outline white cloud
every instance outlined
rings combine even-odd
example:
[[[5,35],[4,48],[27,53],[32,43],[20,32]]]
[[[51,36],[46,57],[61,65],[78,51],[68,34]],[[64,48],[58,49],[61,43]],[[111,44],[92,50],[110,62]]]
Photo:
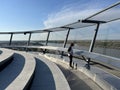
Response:
[[[101,3],[95,2],[93,5],[93,2],[85,3],[84,4],[80,2],[76,2],[78,3],[69,4],[65,6],[62,7],[60,11],[53,13],[52,13],[48,15],[48,19],[44,21],[44,27],[47,28],[56,27],[72,23],[80,19],[84,19],[96,13],[104,8],[103,5],[99,4]],[[113,19],[116,17],[120,18],[119,15],[120,13],[119,8],[115,8],[111,9],[94,17],[91,19],[102,20],[100,21],[104,20],[108,20]]]
[[[84,4],[81,6],[77,4],[76,5],[75,3],[76,7],[71,5],[64,6],[61,10],[55,13],[51,13],[48,17],[48,19],[44,21],[44,24],[45,28],[51,28],[60,26],[72,23],[80,19],[84,19],[91,15],[92,15],[97,12],[101,10],[102,8],[101,9],[99,5],[98,7],[100,8],[97,8],[97,5],[99,4],[95,4],[95,2],[93,6],[93,3],[91,7],[91,4]],[[117,8],[113,8],[115,9],[112,9],[106,13],[101,14],[94,18],[92,19],[98,19],[102,20],[101,19],[103,20],[114,19],[114,17],[120,18],[119,16],[120,12]],[[105,36],[106,35],[105,32],[106,34],[105,30],[107,30],[111,29],[111,28],[110,26],[114,27],[112,26],[114,26],[118,25],[116,23],[112,23],[112,25],[109,25],[105,24],[104,27],[102,24],[102,28],[99,29],[103,29],[102,32]],[[88,31],[88,34],[90,34],[92,33]],[[114,34],[115,36],[115,33],[111,33]],[[117,37],[115,38],[118,38],[118,34]],[[114,28],[114,29],[118,29],[116,28]],[[98,33],[101,34],[101,32]],[[115,30],[118,31],[120,30]],[[112,29],[113,32],[113,28]]]
[[[89,16],[98,11],[99,11],[99,9],[95,9],[94,6],[88,5],[89,4],[84,4],[81,6],[77,4],[74,4],[77,6],[72,5],[74,6],[70,5],[64,6],[61,10],[55,13],[53,13],[49,15],[48,14],[48,19],[44,21],[44,24],[45,28],[49,28],[54,27],[65,25],[76,21],[80,19],[83,19]]]

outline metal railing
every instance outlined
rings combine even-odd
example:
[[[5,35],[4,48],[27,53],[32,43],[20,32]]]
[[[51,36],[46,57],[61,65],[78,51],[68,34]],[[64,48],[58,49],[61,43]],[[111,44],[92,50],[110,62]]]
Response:
[[[25,31],[21,32],[0,32],[0,36],[1,34],[5,35],[3,34],[9,34],[10,36],[9,41],[8,39],[9,43],[8,45],[12,47],[14,46],[12,46],[13,40],[13,36],[18,34],[22,34],[24,35],[29,34],[29,35],[26,46],[23,47],[25,47],[32,46],[30,45],[31,41],[32,34],[36,33],[40,34],[38,33],[48,33],[46,38],[45,45],[48,45],[50,33],[52,32],[67,31],[68,31],[66,35],[66,37],[63,44],[63,48],[65,48],[68,40],[70,31],[76,29],[81,29],[85,27],[95,26],[96,28],[94,31],[93,40],[92,38],[91,43],[89,47],[89,53],[90,55],[92,51],[93,52],[94,47],[96,40],[98,34],[99,28],[101,24],[110,23],[110,22],[115,20],[115,21],[120,19],[120,18],[116,17],[118,18],[114,18],[112,21],[111,19],[106,21],[95,20],[91,20],[91,18],[93,18],[95,16],[107,11],[107,10],[111,10],[110,9],[120,5],[120,2],[119,2],[115,4],[95,14],[83,20],[79,20],[73,23],[66,25],[58,27],[46,29],[40,30]],[[90,61],[91,57],[87,57],[85,54],[84,56],[88,58],[88,64]]]

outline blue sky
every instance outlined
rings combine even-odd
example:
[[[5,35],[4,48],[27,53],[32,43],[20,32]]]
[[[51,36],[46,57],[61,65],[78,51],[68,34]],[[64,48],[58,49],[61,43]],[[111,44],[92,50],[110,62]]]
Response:
[[[0,32],[20,31],[39,30],[41,29],[55,27],[71,23],[80,19],[83,19],[105,8],[119,1],[120,0],[0,0]],[[120,30],[118,29],[116,29],[114,36],[116,36],[115,39],[117,38],[118,39],[120,35]],[[86,37],[87,36],[89,36],[85,39],[89,39],[89,37],[92,37],[92,33],[90,36],[82,32],[82,35]],[[107,26],[105,26],[104,25],[103,30],[107,29],[111,29]],[[33,35],[37,37],[34,39],[38,38],[39,35]],[[5,36],[1,36],[0,38],[5,38]],[[13,37],[15,37],[15,39],[17,39],[17,35]],[[103,35],[106,33],[99,33]],[[27,34],[27,38],[26,41],[28,39],[28,35]],[[10,36],[8,36],[7,40],[8,40]],[[104,38],[102,37],[100,35],[100,38]],[[80,37],[79,35],[78,33],[78,37]],[[111,35],[110,31],[109,34]],[[59,36],[63,37],[62,35]],[[90,31],[86,32],[89,33],[89,32]],[[25,37],[24,35],[23,39]],[[45,36],[44,39],[46,39]],[[111,37],[113,36],[108,36]],[[77,33],[76,31],[75,33]],[[65,35],[64,33],[63,35]],[[54,36],[53,38],[55,38]],[[113,35],[113,32],[112,33]]]
[[[118,1],[119,0],[0,0],[0,32],[9,31],[17,31],[32,30],[36,30],[49,27],[53,27],[69,23],[75,21],[83,16],[80,15],[81,10],[82,11],[91,9],[92,10],[96,10],[96,11],[104,8]],[[95,12],[91,12],[91,14],[93,13]]]

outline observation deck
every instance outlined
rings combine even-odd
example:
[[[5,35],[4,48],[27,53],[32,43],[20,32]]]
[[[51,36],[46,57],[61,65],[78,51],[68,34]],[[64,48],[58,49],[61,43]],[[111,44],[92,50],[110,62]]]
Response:
[[[61,90],[116,90],[120,90],[120,33],[120,29],[116,25],[120,24],[120,1],[114,4],[82,20],[76,20],[78,21],[63,26],[52,28],[45,29],[41,30],[35,30],[19,32],[0,32],[0,36],[9,36],[9,39],[6,41],[2,40],[0,43],[0,81],[1,81],[0,88],[2,90],[6,89],[7,90]],[[68,47],[71,42],[75,44],[73,51],[73,68],[69,68],[69,59],[67,55],[68,51]],[[45,40],[40,40],[42,36],[46,36]],[[83,35],[82,40],[79,36]],[[109,28],[109,29],[113,31],[105,30]],[[89,29],[93,29],[90,32]],[[110,32],[106,34],[104,32]],[[23,38],[27,36],[27,39]],[[19,35],[19,39],[17,38]]]

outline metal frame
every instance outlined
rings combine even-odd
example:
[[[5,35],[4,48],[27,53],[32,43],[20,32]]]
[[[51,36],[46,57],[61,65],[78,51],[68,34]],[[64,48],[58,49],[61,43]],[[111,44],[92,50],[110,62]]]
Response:
[[[89,52],[92,52],[94,47],[97,35],[99,28],[100,23],[98,23],[96,29],[95,29],[93,38],[91,42],[90,49],[89,47]]]
[[[82,20],[83,23],[93,23],[97,24],[94,34],[93,38],[91,42],[90,49],[89,47],[89,52],[92,52],[93,50],[96,39],[99,28],[100,24],[105,23],[107,23],[105,21],[101,21],[93,20]]]
[[[30,44],[31,34],[33,33],[29,33],[29,37],[27,45],[29,46]]]
[[[10,46],[12,43],[12,41],[13,33],[11,33],[9,44]]]
[[[69,34],[70,32],[70,27],[67,32],[66,38],[64,42],[63,47],[65,48],[67,43]]]
[[[50,37],[50,32],[48,32],[47,38],[46,41],[46,45],[45,43],[46,47],[48,45],[49,35]]]
[[[103,23],[107,23],[105,21],[101,21],[91,20],[84,20],[81,22],[86,23],[95,23],[97,25],[95,30],[94,35],[89,48],[89,52],[92,52],[94,47],[97,35],[99,28],[100,24]],[[87,63],[86,68],[89,69],[90,69],[90,61],[91,61],[89,57],[86,61],[87,61]]]
[[[118,1],[118,2],[106,8],[105,9],[98,12],[92,15],[85,19],[87,19],[87,20],[99,14],[112,8],[118,5],[120,5],[120,1]]]

